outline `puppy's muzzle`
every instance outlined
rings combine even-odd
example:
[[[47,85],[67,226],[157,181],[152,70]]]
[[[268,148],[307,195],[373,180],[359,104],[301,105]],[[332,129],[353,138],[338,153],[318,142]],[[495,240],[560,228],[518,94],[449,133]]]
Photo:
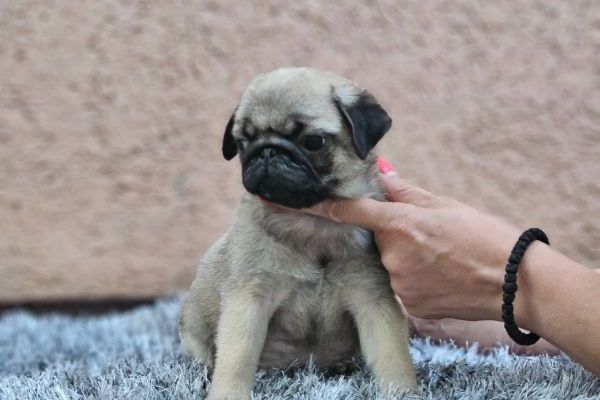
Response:
[[[328,192],[326,188],[320,181],[316,173],[306,158],[294,147],[280,142],[267,142],[250,149],[242,160],[243,178],[243,184],[247,191],[271,201],[288,207],[299,208],[312,206],[325,198]]]

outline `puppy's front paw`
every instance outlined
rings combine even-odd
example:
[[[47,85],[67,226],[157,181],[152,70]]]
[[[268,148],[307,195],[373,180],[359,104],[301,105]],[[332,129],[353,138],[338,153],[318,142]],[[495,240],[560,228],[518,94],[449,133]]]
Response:
[[[381,382],[381,389],[384,394],[389,398],[402,395],[402,394],[411,393],[417,392],[418,386],[415,377],[403,377],[395,379],[392,383]]]
[[[210,390],[208,395],[207,400],[248,400],[250,397],[250,393],[246,393],[236,392],[228,390],[221,390],[215,389],[217,390]]]
[[[201,362],[207,366],[209,370],[212,370],[214,363],[214,355],[209,346],[204,344],[200,341],[189,334],[180,334],[181,348],[183,353],[196,359]]]

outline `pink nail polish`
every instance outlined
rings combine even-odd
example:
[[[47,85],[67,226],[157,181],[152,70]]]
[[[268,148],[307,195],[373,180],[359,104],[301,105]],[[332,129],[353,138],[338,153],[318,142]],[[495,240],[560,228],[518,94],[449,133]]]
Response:
[[[393,172],[395,170],[392,164],[380,157],[378,157],[377,160],[377,166],[379,170],[379,172],[383,174],[387,174]]]

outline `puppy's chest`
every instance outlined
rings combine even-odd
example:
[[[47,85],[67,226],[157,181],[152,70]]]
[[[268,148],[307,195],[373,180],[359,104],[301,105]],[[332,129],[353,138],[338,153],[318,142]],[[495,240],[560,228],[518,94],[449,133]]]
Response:
[[[294,256],[304,261],[308,260],[321,266],[323,259],[338,260],[356,255],[372,253],[374,249],[373,233],[360,228],[344,225],[307,215],[289,215],[267,214],[263,219],[256,221],[257,228],[265,233],[265,237],[271,240],[275,246],[287,248]]]
[[[311,356],[317,365],[329,365],[347,358],[353,355],[357,349],[358,338],[352,317],[346,309],[342,293],[338,287],[324,279],[314,283],[300,285],[293,289],[274,314],[271,319],[267,338],[261,358],[261,366],[280,366],[295,361],[305,364]]]
[[[302,240],[295,241],[287,247],[291,250],[292,258],[296,258],[302,264],[318,272],[322,277],[329,276],[343,275],[360,264],[373,263],[373,258],[377,253],[372,237],[370,233],[361,229],[350,229],[339,233],[335,231],[316,231]]]
[[[268,333],[261,359],[261,366],[282,366],[294,361],[305,363],[311,356],[317,365],[330,365],[348,358],[355,354],[358,348],[357,331],[347,305],[349,289],[372,274],[377,274],[378,257],[370,233],[360,229],[350,229],[327,224],[323,226],[313,226],[313,234],[307,235],[307,229],[298,229],[294,232],[290,231],[279,231],[279,246],[288,244],[286,251],[278,252],[277,266],[273,277],[284,294],[284,299],[270,321]]]

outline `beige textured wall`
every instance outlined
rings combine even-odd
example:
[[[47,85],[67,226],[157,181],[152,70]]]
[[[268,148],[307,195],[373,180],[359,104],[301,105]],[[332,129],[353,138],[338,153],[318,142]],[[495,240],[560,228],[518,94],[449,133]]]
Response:
[[[579,261],[600,266],[600,2],[592,0],[507,2],[475,1],[248,1],[0,1],[0,302],[51,299],[137,298],[177,292],[189,284],[198,258],[228,225],[232,208],[241,190],[237,162],[228,163],[220,158],[220,137],[227,119],[244,87],[257,74],[280,66],[307,65],[328,69],[360,82],[379,98],[394,119],[393,132],[387,136],[378,150],[392,159],[403,176],[431,190],[451,195],[501,215],[521,226],[538,225],[546,229],[556,246]]]

